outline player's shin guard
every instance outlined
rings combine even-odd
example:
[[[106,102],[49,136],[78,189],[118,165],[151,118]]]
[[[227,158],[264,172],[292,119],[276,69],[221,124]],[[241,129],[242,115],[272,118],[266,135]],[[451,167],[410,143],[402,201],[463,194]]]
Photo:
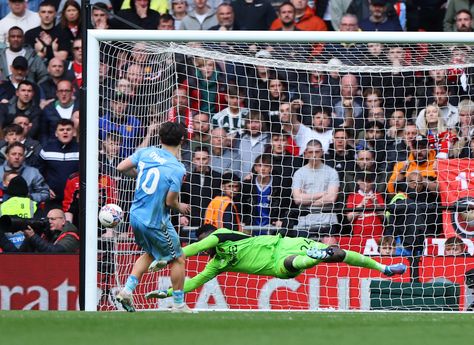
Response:
[[[377,270],[381,272],[384,272],[385,266],[370,258],[359,253],[352,251],[348,250],[344,250],[345,254],[345,257],[343,261],[349,265],[354,266],[367,268]]]

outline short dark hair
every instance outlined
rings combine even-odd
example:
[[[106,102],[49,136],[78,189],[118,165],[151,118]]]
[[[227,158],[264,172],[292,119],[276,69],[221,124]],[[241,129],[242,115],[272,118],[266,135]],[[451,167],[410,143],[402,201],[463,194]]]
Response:
[[[24,30],[18,26],[14,26],[12,27],[8,30],[8,34],[9,34],[13,31],[17,30],[22,32],[22,34],[24,34]]]
[[[229,171],[222,173],[222,184],[226,184],[234,182],[239,183],[240,183],[238,176],[233,173]]]
[[[72,120],[68,119],[62,119],[58,120],[58,121],[56,125],[56,129],[60,126],[66,126],[70,125],[70,126],[74,127],[74,122]]]
[[[31,86],[34,92],[34,87],[33,83],[28,80],[23,80],[18,84],[17,89],[21,88],[19,87],[23,85]]]
[[[165,13],[161,15],[159,20],[160,22],[163,21],[167,21],[165,22],[171,21],[175,22],[175,20],[173,16],[168,13]]]
[[[355,176],[355,181],[374,182],[376,181],[376,174],[372,172],[360,171],[361,172],[357,172]]]
[[[107,132],[105,135],[105,140],[112,140],[118,142],[122,142],[123,138],[121,134],[117,131],[112,130],[112,131]]]
[[[21,147],[25,153],[26,149],[26,148],[24,144],[20,142],[14,142],[10,144],[9,144],[6,149],[5,153],[7,154],[15,147]]]
[[[284,6],[290,6],[292,7],[294,11],[296,11],[295,7],[291,2],[287,1],[283,2],[278,8],[278,12],[280,12],[281,8]]]
[[[92,5],[92,10],[100,10],[109,12],[107,11],[109,10],[106,4],[102,2],[96,2],[96,3]]]
[[[52,7],[57,11],[55,4],[50,0],[46,0],[42,1],[39,5],[38,8],[45,7]]]
[[[255,159],[255,163],[254,164],[258,163],[267,164],[272,164],[272,155],[268,153],[264,153],[260,155]]]
[[[168,121],[164,123],[160,126],[159,133],[160,140],[163,144],[171,146],[178,146],[186,135],[186,131],[185,127],[181,123],[177,123]]]
[[[3,128],[3,133],[5,137],[8,133],[14,132],[12,133],[19,135],[23,134],[23,129],[20,125],[11,123],[13,124],[8,125]]]
[[[211,233],[217,230],[217,229],[214,225],[210,224],[204,224],[194,231],[197,238],[203,234],[207,233]]]
[[[455,15],[455,18],[460,14],[462,13],[467,14],[470,18],[472,21],[472,15],[470,11],[466,9],[462,9],[458,11],[457,11]]]
[[[456,236],[454,236],[447,238],[447,240],[445,242],[445,246],[450,245],[460,245],[465,246],[465,245],[461,238],[460,238]]]
[[[206,146],[198,146],[194,149],[194,153],[199,152],[207,152],[209,155],[209,148]]]

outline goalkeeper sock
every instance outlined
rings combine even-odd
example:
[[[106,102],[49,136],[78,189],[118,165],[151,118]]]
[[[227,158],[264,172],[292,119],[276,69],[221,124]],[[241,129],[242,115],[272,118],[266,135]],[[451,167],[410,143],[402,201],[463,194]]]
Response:
[[[377,270],[381,272],[384,272],[385,268],[386,265],[381,264],[378,262],[368,257],[356,252],[348,250],[344,250],[346,254],[344,260],[342,261],[348,264],[348,265],[362,267]]]
[[[130,275],[127,280],[124,289],[127,293],[132,294],[139,282],[137,277],[133,275]]]
[[[177,290],[172,292],[173,300],[175,305],[180,305],[184,303],[184,292],[181,290]]]
[[[301,270],[310,268],[315,266],[320,262],[322,261],[314,259],[313,259],[305,255],[299,255],[294,258],[292,262],[292,266],[297,270]]]

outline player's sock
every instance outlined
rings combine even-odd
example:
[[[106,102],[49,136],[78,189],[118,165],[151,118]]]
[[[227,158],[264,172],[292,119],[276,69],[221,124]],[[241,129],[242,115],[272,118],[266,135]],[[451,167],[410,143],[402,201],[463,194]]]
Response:
[[[385,268],[386,265],[384,265],[368,257],[356,252],[348,250],[344,250],[346,254],[344,260],[342,261],[352,266],[356,266],[361,267],[378,270],[378,271],[383,272],[384,272]]]
[[[297,271],[307,269],[313,267],[318,264],[320,260],[310,258],[309,256],[303,255],[297,255],[299,256],[295,256],[291,264]]]
[[[132,294],[138,284],[139,283],[138,278],[133,275],[130,275],[127,280],[125,285],[124,289],[127,293]]]
[[[181,290],[175,290],[177,291],[173,291],[172,295],[173,297],[174,305],[180,305],[184,303],[184,292]]]

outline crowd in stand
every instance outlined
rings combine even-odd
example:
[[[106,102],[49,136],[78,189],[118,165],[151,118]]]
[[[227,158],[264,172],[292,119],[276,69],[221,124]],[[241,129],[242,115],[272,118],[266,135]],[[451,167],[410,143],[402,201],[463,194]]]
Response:
[[[208,58],[176,56],[179,86],[172,91],[168,120],[181,122],[188,130],[188,140],[182,144],[182,160],[188,172],[183,185],[182,201],[191,204],[191,215],[176,217],[176,224],[183,231],[205,222],[256,235],[278,232],[293,236],[305,236],[333,244],[340,235],[375,237],[387,253],[402,255],[420,254],[425,236],[443,236],[436,166],[437,159],[474,158],[474,104],[472,100],[473,76],[470,68],[393,73],[292,72],[258,65],[228,64]],[[81,2],[73,0],[9,0],[0,5],[0,134],[1,181],[4,201],[14,197],[27,197],[39,205],[37,213],[61,209],[65,224],[78,223],[79,115],[79,90],[82,84]],[[472,31],[474,7],[469,1],[419,1],[415,7],[411,1],[355,0],[324,1],[292,0],[288,2],[263,0],[170,0],[92,0],[91,23],[97,29],[197,30],[356,31]],[[119,161],[141,147],[156,144],[156,123],[151,105],[157,103],[148,87],[161,78],[161,68],[149,60],[144,43],[134,43],[129,50],[111,50],[112,57],[101,56],[99,132],[100,138],[100,203],[121,202],[125,211],[132,195],[132,181],[119,175],[115,168]],[[325,64],[330,67],[366,62],[393,66],[422,65],[423,54],[404,46],[392,46],[334,43],[287,49],[265,45],[245,47],[245,54],[256,59],[282,59]],[[445,50],[450,62],[456,64],[466,63],[471,53],[470,47],[458,46]],[[11,196],[8,187],[9,178],[22,176],[28,187],[27,195]],[[208,47],[219,50],[237,49],[232,44]],[[53,246],[58,238],[45,240]],[[34,235],[24,233],[25,241]]]

